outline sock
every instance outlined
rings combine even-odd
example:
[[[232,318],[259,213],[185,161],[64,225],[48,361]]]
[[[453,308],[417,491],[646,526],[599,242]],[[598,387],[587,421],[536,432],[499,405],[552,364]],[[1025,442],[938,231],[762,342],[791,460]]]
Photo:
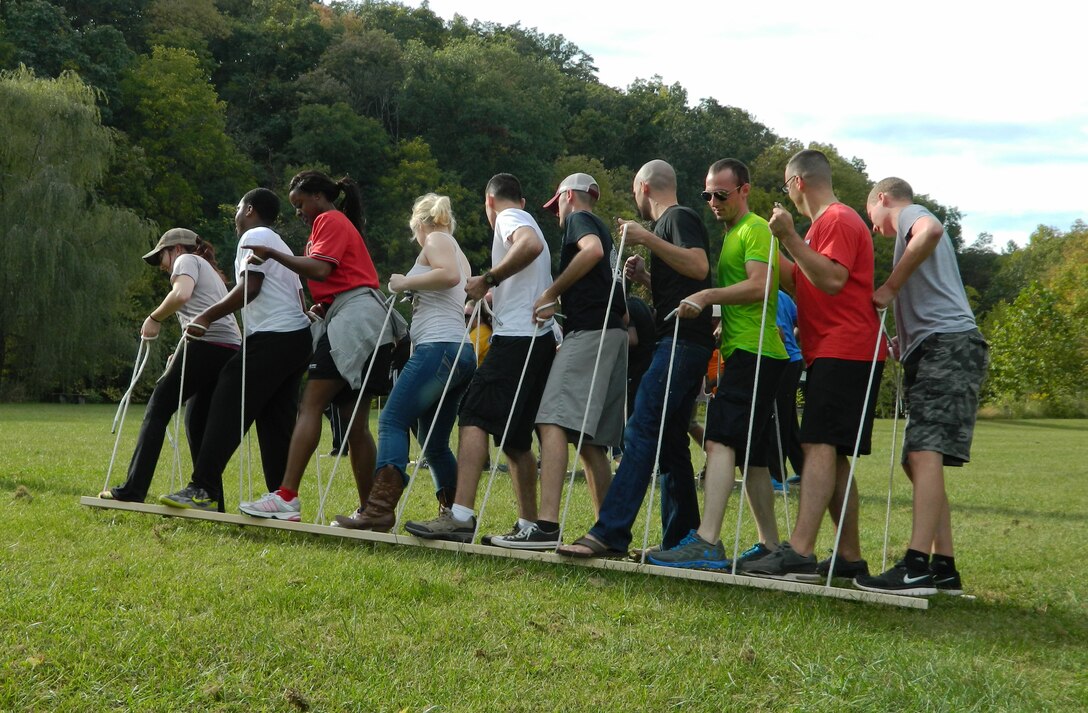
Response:
[[[275,491],[284,501],[289,502],[297,498],[298,496],[298,492],[281,486]]]
[[[461,522],[471,522],[474,517],[474,510],[455,503],[451,509],[451,513],[454,518],[455,519]]]
[[[517,527],[520,531],[534,524],[534,522],[530,520],[527,520],[523,518],[519,517],[517,521]]]
[[[915,573],[928,573],[929,569],[929,558],[927,554],[916,550],[908,549],[904,557],[908,572]]]
[[[536,523],[537,527],[543,532],[548,533],[553,533],[559,531],[559,524],[555,522],[537,519]]]
[[[948,573],[948,574],[956,572],[955,561],[954,557],[935,554],[933,553],[931,570],[937,573]]]

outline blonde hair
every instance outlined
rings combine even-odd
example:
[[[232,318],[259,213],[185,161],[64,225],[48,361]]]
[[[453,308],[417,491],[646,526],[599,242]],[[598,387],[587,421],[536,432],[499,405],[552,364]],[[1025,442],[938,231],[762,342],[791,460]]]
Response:
[[[413,235],[418,234],[422,226],[433,226],[452,235],[456,228],[456,221],[452,211],[450,199],[446,196],[441,196],[434,193],[429,193],[418,198],[414,203],[409,225]]]

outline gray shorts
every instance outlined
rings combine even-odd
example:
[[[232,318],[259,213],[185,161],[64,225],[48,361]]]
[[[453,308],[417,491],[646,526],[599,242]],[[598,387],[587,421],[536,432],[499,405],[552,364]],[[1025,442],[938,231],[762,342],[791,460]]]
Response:
[[[942,453],[945,466],[960,466],[969,461],[973,430],[977,415],[980,387],[988,366],[988,345],[976,329],[960,333],[935,333],[925,338],[904,360],[904,389],[908,414],[902,458],[904,463],[909,452],[929,451]]]
[[[566,429],[572,443],[576,442],[584,420],[585,424],[585,443],[608,447],[618,447],[622,441],[624,425],[624,404],[626,388],[628,335],[624,329],[609,329],[605,333],[596,379],[590,395],[590,384],[602,330],[583,330],[565,336],[552,365],[536,419],[536,424],[554,424]],[[589,408],[587,416],[587,396]]]

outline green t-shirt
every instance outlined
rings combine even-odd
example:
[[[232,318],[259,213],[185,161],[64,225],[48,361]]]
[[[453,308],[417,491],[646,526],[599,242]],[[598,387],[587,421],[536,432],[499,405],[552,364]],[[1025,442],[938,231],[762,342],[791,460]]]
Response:
[[[766,220],[750,211],[726,234],[718,263],[717,286],[725,287],[747,280],[746,263],[751,260],[767,264],[773,238]],[[738,348],[754,354],[759,353],[759,330],[763,314],[763,302],[761,300],[751,304],[722,306],[721,354],[724,360]],[[778,268],[778,246],[775,242],[763,342],[763,356],[784,360],[788,357],[777,327],[776,318],[779,281]]]

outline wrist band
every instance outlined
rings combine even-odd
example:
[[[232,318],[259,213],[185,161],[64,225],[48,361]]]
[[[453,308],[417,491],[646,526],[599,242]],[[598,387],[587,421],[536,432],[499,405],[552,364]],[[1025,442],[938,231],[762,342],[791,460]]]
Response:
[[[157,323],[162,323],[161,320],[156,319],[151,313],[150,315],[149,313],[148,318]]]

